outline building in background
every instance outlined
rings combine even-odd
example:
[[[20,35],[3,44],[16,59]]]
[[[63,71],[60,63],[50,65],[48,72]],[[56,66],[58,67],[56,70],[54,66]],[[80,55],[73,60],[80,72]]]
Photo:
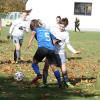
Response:
[[[100,17],[100,11],[99,13],[100,5],[99,7],[100,1],[100,0],[28,0],[26,4],[26,9],[32,9],[32,11],[30,15],[30,17],[31,19],[36,18],[43,20],[43,22],[47,24],[48,25],[54,24],[55,22],[55,20],[56,16],[67,17],[69,19],[69,23],[68,28],[70,30],[74,30],[74,25],[75,19],[77,16],[80,20],[80,29],[83,30],[96,31],[100,31],[100,25],[99,21]]]

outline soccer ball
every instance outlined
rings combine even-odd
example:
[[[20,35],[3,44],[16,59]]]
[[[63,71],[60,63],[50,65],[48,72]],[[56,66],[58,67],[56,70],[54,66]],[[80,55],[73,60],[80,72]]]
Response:
[[[14,74],[14,79],[17,81],[22,81],[24,77],[24,76],[23,72],[19,72],[19,71]]]

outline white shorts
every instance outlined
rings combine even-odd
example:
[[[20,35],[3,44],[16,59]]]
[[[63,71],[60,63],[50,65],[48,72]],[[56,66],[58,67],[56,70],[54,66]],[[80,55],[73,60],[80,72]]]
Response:
[[[13,36],[13,42],[14,44],[19,43],[21,45],[22,45],[23,39],[23,37],[21,36]]]
[[[56,54],[57,59],[56,57],[57,66],[59,67],[64,63],[66,63],[66,54]]]

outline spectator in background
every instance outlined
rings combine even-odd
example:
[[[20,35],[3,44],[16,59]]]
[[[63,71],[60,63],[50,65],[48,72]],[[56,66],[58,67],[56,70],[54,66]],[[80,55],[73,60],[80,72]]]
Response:
[[[80,31],[79,25],[80,27],[80,22],[79,18],[76,17],[75,22],[75,33],[77,30]]]

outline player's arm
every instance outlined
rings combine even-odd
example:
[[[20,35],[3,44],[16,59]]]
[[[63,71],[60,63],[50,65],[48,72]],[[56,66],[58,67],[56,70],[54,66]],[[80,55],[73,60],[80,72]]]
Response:
[[[75,50],[71,44],[69,43],[65,44],[67,45],[67,47],[71,52],[75,54],[79,54],[81,52],[76,50]]]
[[[75,54],[79,54],[81,52],[74,49],[74,48],[70,43],[69,39],[69,35],[67,35],[66,40],[65,40],[67,48],[73,53]]]
[[[34,31],[33,30],[28,44],[27,48],[30,48],[32,44],[32,42],[35,36],[36,32]]]
[[[58,44],[62,41],[58,39],[54,39],[53,42],[54,45]]]
[[[60,43],[61,41],[61,40],[56,38],[53,34],[51,34],[51,38],[54,45]]]
[[[25,32],[29,32],[30,28],[30,21],[27,21],[27,23],[26,27],[23,27],[23,28]]]
[[[11,26],[10,27],[8,36],[7,34],[7,39],[10,39],[12,37],[12,33],[14,29],[15,28],[17,23],[15,22],[17,21],[13,22]]]

